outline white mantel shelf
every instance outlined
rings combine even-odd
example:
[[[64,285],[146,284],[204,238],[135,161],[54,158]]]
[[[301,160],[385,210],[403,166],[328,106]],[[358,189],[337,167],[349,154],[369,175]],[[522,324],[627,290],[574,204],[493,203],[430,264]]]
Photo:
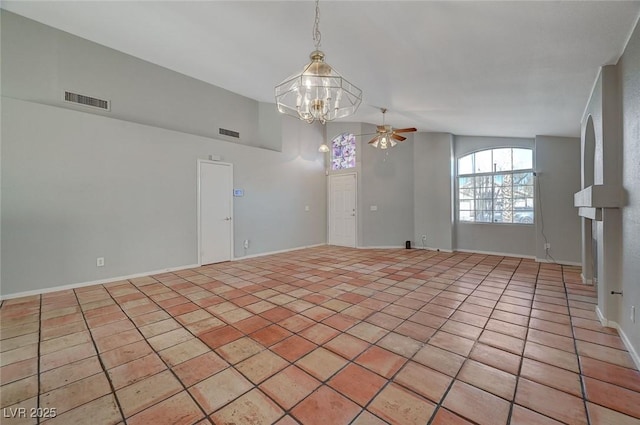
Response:
[[[621,189],[617,186],[611,185],[592,185],[574,194],[574,206],[577,207],[600,208],[620,208]]]
[[[621,204],[621,191],[618,186],[610,185],[592,185],[574,194],[574,206],[579,208],[579,215],[594,220],[601,220],[602,213],[601,208],[619,208]]]

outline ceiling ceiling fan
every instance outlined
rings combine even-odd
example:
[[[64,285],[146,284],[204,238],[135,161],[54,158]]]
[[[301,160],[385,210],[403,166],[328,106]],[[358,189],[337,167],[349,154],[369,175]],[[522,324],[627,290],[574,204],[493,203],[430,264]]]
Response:
[[[385,125],[385,114],[387,110],[386,108],[380,108],[383,115],[383,124],[378,126],[375,135],[368,143],[369,144],[376,148],[385,149],[396,146],[397,143],[406,140],[406,137],[400,135],[397,133],[405,133],[418,131],[416,128],[409,128],[395,129],[390,125]]]

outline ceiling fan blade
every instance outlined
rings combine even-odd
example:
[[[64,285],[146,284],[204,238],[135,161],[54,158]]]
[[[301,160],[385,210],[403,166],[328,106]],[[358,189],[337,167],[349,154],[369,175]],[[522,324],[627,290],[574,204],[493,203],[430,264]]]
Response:
[[[392,134],[391,137],[392,138],[401,142],[407,139],[406,138],[406,137],[401,136],[396,134]]]
[[[417,131],[417,129],[415,128],[405,128],[401,129],[396,129],[392,132],[396,133],[413,132]]]
[[[372,144],[376,142],[378,140],[378,136],[377,136],[373,138],[368,142],[368,144]]]

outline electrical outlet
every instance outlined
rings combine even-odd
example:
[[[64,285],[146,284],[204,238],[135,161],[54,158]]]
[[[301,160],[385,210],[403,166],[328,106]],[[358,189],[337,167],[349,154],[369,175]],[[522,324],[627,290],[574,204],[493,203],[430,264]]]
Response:
[[[631,306],[631,308],[630,319],[632,323],[635,323],[635,306]]]
[[[549,243],[545,243],[544,245],[544,249],[547,250],[549,250],[551,248],[551,244]]]
[[[99,267],[103,267],[105,265],[105,261],[104,257],[98,257],[96,260],[96,266]]]
[[[248,249],[249,247],[249,240],[247,239],[246,241],[245,239],[243,245],[245,249]]]

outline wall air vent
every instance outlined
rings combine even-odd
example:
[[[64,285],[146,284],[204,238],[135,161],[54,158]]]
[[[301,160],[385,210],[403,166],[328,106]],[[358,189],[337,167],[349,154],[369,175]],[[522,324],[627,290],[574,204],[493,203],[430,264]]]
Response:
[[[64,101],[94,108],[100,109],[106,111],[110,111],[110,101],[71,92],[65,90],[64,95]]]
[[[239,132],[234,131],[221,128],[219,128],[219,134],[228,136],[236,138],[239,138]]]

